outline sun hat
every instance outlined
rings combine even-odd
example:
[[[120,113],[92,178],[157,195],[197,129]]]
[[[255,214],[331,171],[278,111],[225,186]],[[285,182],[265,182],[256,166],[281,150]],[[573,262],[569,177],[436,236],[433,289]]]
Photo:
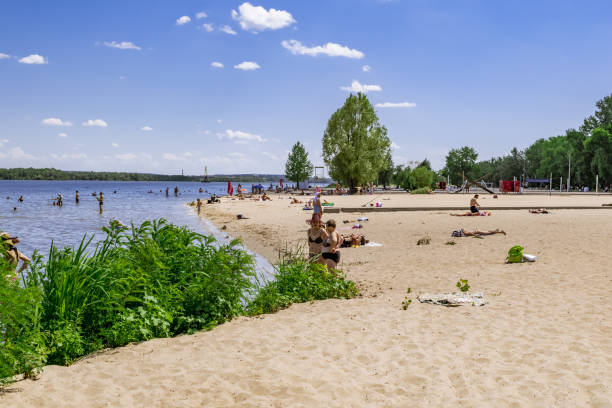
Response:
[[[0,234],[0,238],[1,238],[3,242],[5,242],[10,245],[15,245],[15,244],[14,240],[18,237],[11,237],[7,232],[3,232]]]

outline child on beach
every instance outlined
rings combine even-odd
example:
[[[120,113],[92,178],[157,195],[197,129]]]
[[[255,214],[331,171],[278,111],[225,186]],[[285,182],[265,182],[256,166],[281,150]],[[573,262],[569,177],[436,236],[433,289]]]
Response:
[[[325,264],[325,261],[321,258],[322,247],[324,240],[328,237],[327,231],[323,228],[322,228],[320,216],[313,214],[310,224],[311,226],[307,231],[307,235],[309,250],[309,259],[315,262]]]
[[[323,240],[322,245],[322,251],[321,255],[329,269],[336,269],[337,265],[340,260],[340,252],[338,249],[342,242],[342,238],[336,230],[336,225],[335,220],[331,219],[326,222],[327,237]]]

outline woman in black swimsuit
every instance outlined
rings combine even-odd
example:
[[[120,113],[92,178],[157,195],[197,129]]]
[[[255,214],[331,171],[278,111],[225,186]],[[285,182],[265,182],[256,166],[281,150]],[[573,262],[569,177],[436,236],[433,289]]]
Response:
[[[342,242],[342,238],[336,230],[336,224],[334,220],[331,219],[326,222],[327,236],[324,240],[322,244],[322,251],[321,256],[325,262],[329,269],[336,269],[337,265],[340,260],[340,252],[338,249]]]
[[[311,228],[308,229],[307,234],[308,243],[309,249],[309,259],[315,262],[324,263],[321,257],[322,244],[327,237],[327,233],[323,227],[322,229],[320,218],[318,214],[314,214],[311,220]]]

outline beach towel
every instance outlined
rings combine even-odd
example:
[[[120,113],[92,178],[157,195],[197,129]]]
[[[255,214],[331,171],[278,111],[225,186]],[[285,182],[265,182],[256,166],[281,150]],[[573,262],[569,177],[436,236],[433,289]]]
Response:
[[[363,246],[370,247],[381,247],[384,245],[379,243],[374,242],[370,242],[368,243],[367,243]]]
[[[467,305],[482,306],[488,303],[483,294],[481,293],[457,292],[453,293],[431,294],[427,293],[419,295],[417,298],[421,303],[428,303],[450,307],[455,307],[463,305]]]

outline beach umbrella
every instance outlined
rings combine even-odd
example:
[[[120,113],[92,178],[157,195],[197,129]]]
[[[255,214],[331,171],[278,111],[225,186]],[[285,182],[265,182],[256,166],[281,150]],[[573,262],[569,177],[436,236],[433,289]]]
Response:
[[[228,195],[232,196],[233,194],[233,187],[231,181],[228,181],[228,185],[227,190]]]

